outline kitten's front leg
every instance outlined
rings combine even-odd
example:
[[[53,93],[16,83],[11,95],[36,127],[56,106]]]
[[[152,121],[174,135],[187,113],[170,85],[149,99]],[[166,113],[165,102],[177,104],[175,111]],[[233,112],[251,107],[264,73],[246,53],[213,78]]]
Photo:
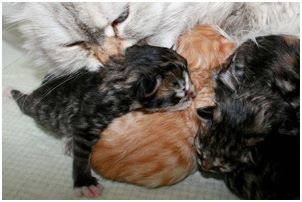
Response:
[[[73,155],[74,153],[73,162],[73,170],[74,188],[76,192],[87,197],[96,197],[100,195],[101,195],[103,189],[102,185],[98,184],[97,179],[91,175],[91,168],[89,160],[90,158],[92,147],[97,139],[94,136],[87,133],[78,133],[73,135]]]

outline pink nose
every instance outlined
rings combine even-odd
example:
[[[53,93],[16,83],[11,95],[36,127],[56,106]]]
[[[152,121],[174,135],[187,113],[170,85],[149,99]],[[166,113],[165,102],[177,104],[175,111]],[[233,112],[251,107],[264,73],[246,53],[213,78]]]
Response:
[[[187,91],[187,96],[193,98],[197,97],[196,96],[196,94],[195,90],[191,90]]]

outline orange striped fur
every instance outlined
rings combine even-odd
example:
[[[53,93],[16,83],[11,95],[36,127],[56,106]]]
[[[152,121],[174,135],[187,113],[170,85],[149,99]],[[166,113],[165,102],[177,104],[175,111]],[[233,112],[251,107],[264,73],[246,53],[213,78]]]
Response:
[[[208,106],[213,104],[213,89],[212,76],[215,71],[219,69],[220,65],[228,55],[232,52],[235,47],[234,43],[226,39],[210,26],[205,25],[201,25],[182,35],[179,39],[177,47],[177,51],[188,60],[189,69],[195,86],[198,93],[191,107],[185,111],[177,112],[146,113],[138,112],[130,113],[117,119],[102,133],[102,137],[95,146],[91,160],[92,166],[96,172],[104,177],[112,180],[131,183],[149,187],[155,187],[174,184],[192,173],[196,170],[196,156],[193,142],[198,129],[205,130],[198,120],[195,112],[197,107]]]

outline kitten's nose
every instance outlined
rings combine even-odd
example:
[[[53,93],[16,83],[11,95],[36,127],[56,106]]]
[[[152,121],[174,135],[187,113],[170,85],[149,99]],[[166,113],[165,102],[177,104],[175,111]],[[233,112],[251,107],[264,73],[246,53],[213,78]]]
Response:
[[[212,164],[209,160],[205,159],[204,158],[201,162],[200,167],[201,165],[202,170],[206,171],[210,171],[213,167]]]
[[[197,95],[195,90],[194,90],[190,92],[191,97],[193,98],[197,97],[195,96]]]
[[[195,98],[196,97],[196,93],[195,89],[188,89],[190,90],[186,92],[186,94],[188,97]]]

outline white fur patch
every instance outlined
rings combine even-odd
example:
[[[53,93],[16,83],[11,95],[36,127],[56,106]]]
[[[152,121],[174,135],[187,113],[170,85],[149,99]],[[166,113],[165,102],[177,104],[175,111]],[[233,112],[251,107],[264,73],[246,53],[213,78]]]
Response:
[[[125,47],[125,49],[133,45],[138,41],[135,40],[125,40],[121,43],[124,45],[122,45],[124,49]]]
[[[176,91],[176,96],[179,97],[184,97],[185,96],[185,92],[183,90],[180,90]]]
[[[221,81],[227,86],[234,91],[236,90],[236,89],[232,81],[232,76],[230,72],[228,71],[224,73],[223,73],[220,78],[221,78]]]
[[[115,35],[115,33],[112,26],[110,25],[106,27],[104,31],[105,35],[105,36],[110,37],[116,36]]]
[[[188,73],[184,71],[183,74],[183,75],[185,79],[185,90],[188,91],[190,87],[190,83]]]

